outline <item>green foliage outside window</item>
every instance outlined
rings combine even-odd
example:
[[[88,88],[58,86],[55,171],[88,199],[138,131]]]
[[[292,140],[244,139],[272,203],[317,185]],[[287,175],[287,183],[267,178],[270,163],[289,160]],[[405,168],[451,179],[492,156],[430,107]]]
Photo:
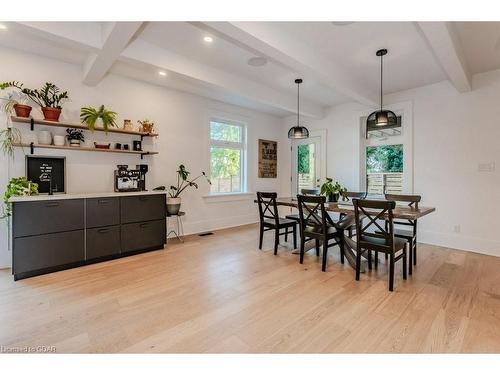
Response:
[[[403,145],[398,145],[372,146],[366,148],[366,159],[367,173],[376,173],[399,172],[403,172]]]
[[[298,173],[301,174],[309,174],[310,172],[310,149],[309,145],[299,145],[298,148]]]

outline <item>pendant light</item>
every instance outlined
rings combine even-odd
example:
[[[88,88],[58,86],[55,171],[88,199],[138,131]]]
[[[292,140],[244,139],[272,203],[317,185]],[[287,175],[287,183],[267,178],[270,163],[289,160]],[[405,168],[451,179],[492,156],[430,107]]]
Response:
[[[376,52],[376,56],[378,56],[381,58],[380,67],[380,110],[373,112],[368,116],[367,121],[367,128],[378,127],[392,126],[397,124],[397,117],[395,113],[389,110],[384,110],[383,107],[383,57],[388,53],[387,49],[381,49]]]
[[[300,84],[304,81],[301,79],[296,79],[295,82],[297,85],[297,124],[289,130],[288,134],[288,138],[293,139],[304,139],[309,137],[309,132],[307,128],[303,126],[301,126],[299,121],[300,119],[299,94],[299,90]]]

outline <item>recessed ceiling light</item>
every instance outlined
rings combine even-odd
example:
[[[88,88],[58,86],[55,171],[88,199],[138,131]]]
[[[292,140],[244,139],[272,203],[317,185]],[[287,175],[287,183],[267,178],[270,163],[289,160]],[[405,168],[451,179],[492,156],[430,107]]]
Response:
[[[168,74],[164,71],[160,71],[157,73],[161,76],[165,76]]]
[[[251,66],[258,67],[266,65],[268,61],[267,60],[265,57],[253,57],[249,59],[248,59],[247,63]]]
[[[0,30],[7,30],[7,26],[3,24],[0,24]]]
[[[206,42],[209,43],[213,42],[213,38],[210,36],[206,36],[202,39]]]

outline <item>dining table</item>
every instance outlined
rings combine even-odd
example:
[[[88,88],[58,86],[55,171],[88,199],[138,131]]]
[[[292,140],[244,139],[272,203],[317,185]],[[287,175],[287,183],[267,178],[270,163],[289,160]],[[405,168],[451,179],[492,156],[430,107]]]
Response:
[[[416,220],[428,215],[437,209],[433,207],[422,206],[417,204],[410,206],[406,204],[396,204],[396,206],[393,210],[393,218],[403,220]],[[342,200],[335,202],[326,202],[325,207],[326,211],[354,216],[354,206],[352,200]],[[351,245],[352,241],[344,241],[344,255],[351,267],[355,269],[356,265],[356,260],[355,249],[353,249]],[[276,205],[296,208],[298,207],[298,202],[296,197],[278,197],[276,200]],[[365,272],[366,262],[363,262],[361,272]],[[385,200],[382,198],[376,198],[368,197],[368,199],[381,200]],[[387,214],[381,216],[381,218],[387,217]]]

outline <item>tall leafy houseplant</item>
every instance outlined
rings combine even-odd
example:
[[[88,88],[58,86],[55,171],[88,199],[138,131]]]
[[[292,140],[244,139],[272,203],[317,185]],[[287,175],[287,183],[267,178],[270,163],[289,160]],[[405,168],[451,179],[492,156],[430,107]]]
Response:
[[[12,197],[17,196],[38,195],[38,184],[30,182],[26,177],[17,177],[10,180],[6,188],[3,198],[4,205],[2,214],[0,218],[5,218],[11,215],[12,211],[11,203],[8,201]]]
[[[337,181],[333,184],[333,179],[327,177],[325,182],[322,185],[320,190],[320,194],[326,196],[330,202],[337,202],[340,196],[344,196],[344,195],[347,191],[348,190],[344,187]]]
[[[167,200],[167,210],[168,214],[173,215],[178,214],[180,208],[181,202],[180,196],[184,190],[189,187],[193,187],[197,189],[199,187],[196,181],[201,178],[204,177],[207,182],[211,184],[210,180],[207,176],[205,172],[203,172],[199,175],[193,179],[189,179],[190,172],[186,170],[186,168],[182,163],[177,170],[177,186],[171,185],[169,191],[169,197]]]
[[[81,112],[80,117],[82,123],[86,124],[89,130],[94,131],[96,128],[96,123],[98,119],[102,119],[102,127],[106,134],[108,133],[110,127],[116,127],[116,112],[106,109],[104,105],[102,105],[97,109],[90,107],[85,107],[81,108]]]
[[[40,106],[44,116],[44,119],[50,121],[59,121],[62,108],[61,104],[68,99],[68,92],[66,91],[61,92],[58,86],[47,81],[40,89],[35,89],[23,88],[20,90],[34,102]]]

